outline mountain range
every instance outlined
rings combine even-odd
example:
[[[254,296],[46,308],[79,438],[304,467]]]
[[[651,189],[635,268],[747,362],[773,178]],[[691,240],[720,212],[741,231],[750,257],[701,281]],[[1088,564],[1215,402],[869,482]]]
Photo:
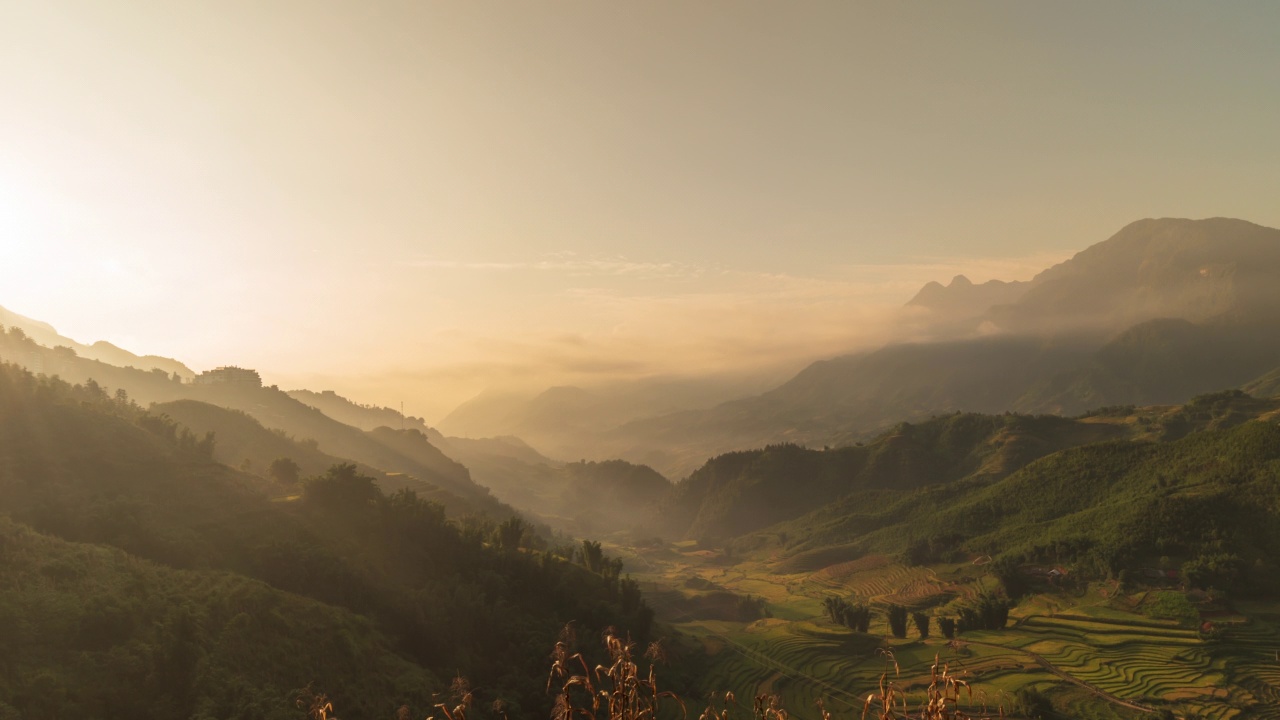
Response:
[[[601,388],[556,387],[530,398],[489,393],[462,405],[434,428],[392,409],[361,405],[331,392],[289,391],[252,385],[184,383],[191,371],[177,361],[107,352],[105,344],[83,345],[62,336],[43,323],[5,312],[11,329],[0,337],[0,357],[77,384],[92,380],[145,405],[156,403],[196,431],[225,433],[221,459],[235,466],[269,463],[266,450],[230,442],[244,422],[201,409],[189,400],[238,411],[323,457],[353,460],[365,468],[433,487],[442,501],[458,512],[510,513],[502,501],[547,517],[561,516],[559,500],[572,484],[563,459],[599,462],[615,458],[650,466],[669,479],[688,477],[717,455],[782,443],[816,447],[845,447],[868,441],[899,423],[962,412],[1073,415],[1106,405],[1180,404],[1200,394],[1238,386],[1269,396],[1280,382],[1280,272],[1280,231],[1239,220],[1141,220],[1027,281],[973,283],[961,275],[946,285],[928,283],[905,308],[931,340],[908,342],[814,362],[782,383],[767,377],[655,378]]]
[[[774,443],[841,446],[868,439],[896,422],[961,411],[1074,414],[1106,404],[1182,403],[1199,394],[1249,384],[1280,367],[1280,246],[1280,231],[1235,219],[1216,218],[1204,220],[1152,219],[1139,221],[1025,282],[974,284],[960,276],[946,286],[931,282],[908,303],[908,310],[934,340],[903,343],[815,362],[772,390],[707,407],[633,419],[616,425],[566,425],[537,406],[554,403],[569,410],[583,397],[566,389],[552,391],[516,411],[539,418],[541,435],[572,456],[592,458],[618,457],[649,464],[671,478],[685,477],[712,455]],[[469,428],[480,434],[493,425],[477,424]]]

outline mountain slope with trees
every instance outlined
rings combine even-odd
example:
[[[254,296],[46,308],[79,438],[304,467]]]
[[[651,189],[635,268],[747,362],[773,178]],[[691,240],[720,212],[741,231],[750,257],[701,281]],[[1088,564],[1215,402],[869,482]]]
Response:
[[[688,535],[749,551],[767,548],[785,558],[839,546],[844,557],[856,551],[896,554],[918,564],[989,555],[1010,558],[1005,562],[1072,562],[1094,578],[1175,561],[1200,585],[1256,593],[1275,592],[1273,560],[1280,548],[1280,399],[1255,399],[1237,390],[1198,397],[1183,407],[1104,408],[1084,418],[958,415],[915,425],[905,424],[866,447],[822,452],[787,445],[726,455],[712,460],[670,496],[662,514]]]
[[[557,553],[522,550],[525,529],[517,518],[496,526],[481,519],[460,523],[448,519],[441,506],[404,489],[388,495],[354,465],[339,465],[303,482],[302,496],[289,500],[297,488],[215,463],[217,436],[199,436],[93,384],[73,385],[0,364],[0,505],[9,517],[2,529],[0,596],[21,634],[7,644],[2,683],[24,682],[10,668],[45,666],[43,685],[21,685],[6,701],[25,716],[41,716],[44,701],[57,702],[57,712],[93,715],[111,698],[132,698],[131,717],[191,716],[210,697],[239,708],[290,707],[293,698],[277,693],[347,671],[347,678],[326,689],[342,707],[377,709],[369,714],[393,714],[397,699],[426,714],[426,692],[445,692],[440,682],[461,672],[486,693],[486,702],[503,697],[517,716],[523,708],[542,708],[546,654],[566,620],[577,620],[588,635],[613,624],[645,640],[653,616],[615,563],[596,556],[594,569],[582,566],[567,547]],[[278,662],[261,676],[245,678],[231,671],[241,653],[253,653],[255,633],[276,646],[243,668]],[[190,671],[189,693],[178,697],[152,694],[163,670]],[[153,587],[163,597],[127,604],[116,589],[95,593],[96,583],[133,592]],[[174,652],[207,658],[178,667],[163,661],[171,636],[183,638]],[[218,605],[232,599],[262,612],[241,620]],[[176,616],[156,620],[161,605],[171,608],[187,607],[194,625]],[[347,643],[325,661],[313,661],[304,647],[322,653],[330,642]],[[36,647],[33,636],[68,643]],[[20,581],[40,574],[63,584]],[[44,612],[45,601],[63,602],[56,612]],[[244,709],[246,717],[280,716]]]

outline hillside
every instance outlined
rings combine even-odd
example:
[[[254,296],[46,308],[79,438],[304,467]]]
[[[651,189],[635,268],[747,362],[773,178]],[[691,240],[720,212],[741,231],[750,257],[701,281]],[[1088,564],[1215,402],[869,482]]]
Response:
[[[57,702],[57,714],[118,702],[130,717],[192,716],[198,703],[218,701],[211,712],[223,717],[244,706],[255,717],[281,717],[263,707],[292,708],[292,689],[320,679],[343,707],[389,716],[402,701],[425,713],[432,694],[447,690],[437,681],[463,672],[492,700],[503,697],[517,716],[523,707],[542,709],[546,654],[567,618],[576,618],[589,633],[614,624],[645,638],[652,617],[633,586],[549,554],[520,551],[521,525],[508,523],[503,532],[479,519],[460,526],[447,519],[441,507],[407,490],[385,495],[353,465],[337,465],[303,485],[303,492],[215,463],[217,437],[197,437],[173,422],[89,386],[74,386],[0,365],[0,504],[13,522],[0,520],[0,601],[20,634],[6,637],[6,668],[44,666],[47,678],[2,699],[25,716],[48,716],[42,703]],[[223,670],[242,662],[245,669],[273,665],[251,679]],[[170,696],[155,692],[168,670],[178,674]],[[322,661],[309,657],[331,643],[341,646]],[[164,663],[168,646],[181,662]],[[50,538],[34,537],[22,524]],[[243,608],[262,610],[241,618]]]
[[[958,414],[914,425],[905,422],[869,444],[822,451],[791,445],[777,445],[758,450],[735,452],[715,457],[677,486],[662,506],[661,517],[665,527],[676,535],[709,540],[733,538],[791,519],[856,493],[880,491],[904,492],[927,486],[951,483],[966,478],[1002,478],[1036,459],[1064,448],[1127,436],[1129,430],[1120,424],[1087,422],[1048,416],[1037,417]]]
[[[484,489],[472,482],[468,469],[439,452],[418,430],[363,431],[333,419],[318,410],[307,406],[275,388],[227,383],[204,385],[184,385],[183,396],[202,402],[247,413],[267,428],[282,431],[300,441],[313,440],[324,453],[362,463],[389,473],[401,473],[436,486],[464,500],[468,506],[455,509],[460,512],[479,511],[505,516],[511,514]],[[208,428],[192,427],[201,433]]]
[[[343,423],[275,388],[229,383],[193,384],[158,370],[145,371],[82,357],[68,347],[50,348],[40,344],[17,327],[0,332],[0,358],[35,372],[78,384],[93,383],[115,394],[122,391],[127,399],[146,405],[157,404],[198,433],[221,429],[231,437],[240,437],[239,430],[232,430],[225,417],[216,418],[206,413],[193,412],[189,400],[245,413],[264,427],[299,441],[314,441],[321,454],[352,460],[379,471],[406,476],[425,493],[445,503],[452,513],[482,512],[502,517],[512,514],[471,478],[468,469],[440,451],[432,442],[400,441],[394,433],[372,433]],[[390,419],[398,429],[400,414],[389,409],[367,409],[334,395],[294,391],[304,398],[326,406],[330,411],[369,426],[369,419]],[[261,452],[227,444],[221,458],[237,466],[246,458],[256,462],[259,473],[273,458],[266,458]],[[523,465],[485,474],[495,485],[523,483],[530,473]],[[404,432],[425,437],[424,432],[439,441],[444,438],[415,418]],[[463,454],[478,460],[486,472],[496,463],[488,462],[478,450]],[[234,449],[245,454],[236,459],[226,455]],[[512,463],[499,459],[497,465]]]
[[[287,391],[290,397],[306,405],[317,409],[337,421],[366,431],[385,426],[398,429],[415,429],[429,434],[430,430],[426,425],[423,418],[407,416],[392,408],[361,405],[339,395],[331,390],[317,392],[303,389]]]
[[[1200,397],[1186,406],[1106,409],[1084,418],[956,415],[916,425],[904,424],[867,446],[820,452],[787,445],[715,457],[671,494],[661,514],[690,537],[727,542],[744,549],[772,548],[786,556],[844,547],[843,552],[915,553],[925,561],[938,562],[938,551],[970,557],[986,554],[1042,561],[1053,558],[1095,564],[1104,575],[1167,555],[1187,562],[1220,554],[1241,570],[1256,561],[1269,562],[1280,539],[1280,496],[1274,495],[1280,464],[1280,400],[1259,400],[1236,391]],[[1255,592],[1268,575],[1249,573]]]
[[[1244,385],[1241,389],[1245,392],[1258,397],[1280,397],[1280,369],[1279,367]]]
[[[556,515],[570,518],[572,522],[565,528],[575,534],[590,537],[606,537],[621,531],[630,536],[643,535],[650,529],[646,523],[650,514],[657,508],[659,501],[671,491],[672,483],[649,467],[618,460],[601,462],[580,462],[567,464],[559,470],[560,480],[563,488],[552,506]]]
[[[424,709],[432,705],[432,694],[445,684],[429,670],[397,653],[394,641],[361,616],[230,573],[171,569],[105,546],[65,542],[0,517],[0,607],[11,622],[4,637],[6,673],[0,674],[0,717],[285,717],[300,689],[310,684],[323,689],[353,715],[372,717],[394,710],[386,699],[395,698]]]
[[[300,477],[310,477],[323,474],[329,467],[350,461],[321,451],[317,443],[297,441],[282,432],[269,430],[248,414],[193,400],[182,400],[152,406],[149,412],[170,418],[199,435],[212,432],[216,439],[213,452],[213,459],[228,466],[265,478],[271,478],[270,468],[272,463],[283,458],[296,463]],[[402,473],[388,474],[375,467],[360,463],[357,468],[364,474],[376,478],[379,486],[386,492],[409,488],[424,499],[431,500],[460,512],[473,506],[458,496],[437,486]]]
[[[87,345],[77,342],[58,333],[54,327],[46,323],[22,316],[0,307],[0,326],[21,329],[25,335],[46,348],[66,348],[83,358],[119,367],[133,367],[144,371],[157,370],[170,375],[176,374],[184,378],[191,378],[196,374],[179,361],[154,355],[139,356],[105,341],[100,341]]]
[[[1280,273],[1280,231],[1229,217],[1194,220],[1165,218],[1141,220],[1128,225],[1112,237],[1037,275],[1017,302],[994,308],[988,317],[1000,328],[1010,332],[1057,332],[1067,329],[1095,329],[1114,333],[1149,319],[1179,318],[1198,323],[1233,313],[1274,313],[1280,306],[1280,290],[1274,280]]]

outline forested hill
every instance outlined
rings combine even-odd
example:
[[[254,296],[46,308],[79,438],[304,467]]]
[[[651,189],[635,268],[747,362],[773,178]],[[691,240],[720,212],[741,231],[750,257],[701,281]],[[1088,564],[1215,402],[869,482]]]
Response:
[[[850,552],[895,553],[918,563],[990,555],[1018,561],[1073,561],[1102,577],[1166,558],[1190,565],[1201,582],[1220,588],[1270,592],[1271,569],[1280,551],[1280,400],[1259,400],[1234,391],[1200,397],[1183,407],[1109,408],[1083,418],[960,415],[900,427],[866,447],[824,452],[785,445],[713,459],[673,494],[663,516],[677,519],[694,537],[720,538],[743,550],[767,548],[783,558],[838,545]]]
[[[478,689],[476,717],[488,717],[493,699],[507,700],[511,718],[544,714],[546,657],[565,621],[576,620],[585,639],[609,625],[630,630],[643,641],[652,615],[613,563],[596,562],[590,570],[557,553],[520,549],[525,534],[518,520],[497,527],[479,520],[462,526],[445,518],[442,508],[405,489],[387,496],[353,465],[340,465],[291,487],[216,463],[216,437],[198,436],[94,385],[75,386],[0,364],[0,506],[9,519],[0,519],[0,612],[5,652],[0,668],[0,714],[18,717],[295,717],[295,692],[312,681],[351,717],[392,717],[402,702],[423,717],[448,696],[448,680],[461,672]]]
[[[670,534],[714,541],[765,532],[774,525],[787,524],[787,543],[805,550],[821,544],[848,542],[888,523],[886,515],[870,521],[868,507],[890,498],[924,497],[945,487],[956,503],[963,493],[993,486],[1052,457],[1119,442],[1137,446],[1159,445],[1259,419],[1273,424],[1280,400],[1259,400],[1235,391],[1200,397],[1186,406],[1106,409],[1075,419],[1052,416],[954,414],[918,423],[902,423],[867,445],[821,451],[786,444],[715,457],[673,490],[659,512]],[[891,521],[900,536],[883,536],[905,542],[916,530]],[[982,523],[995,524],[998,519],[980,515]]]
[[[996,478],[1006,476],[1037,458],[1064,448],[1123,437],[1129,432],[1123,425],[1041,416],[955,414],[917,424],[903,423],[866,445],[858,445],[822,451],[786,444],[726,454],[712,459],[677,486],[663,504],[660,518],[670,533],[703,539],[732,538],[797,517],[852,493],[878,490],[907,491],[969,477]]]
[[[152,414],[166,416],[198,434],[213,433],[216,439],[212,458],[228,466],[265,478],[273,478],[281,474],[308,477],[323,474],[329,467],[351,461],[323,452],[316,441],[297,440],[283,432],[269,430],[247,413],[192,400],[182,400],[154,405],[149,409]],[[376,479],[380,488],[389,493],[401,489],[411,489],[424,499],[435,501],[457,513],[495,513],[500,521],[512,513],[495,512],[490,504],[477,505],[430,482],[425,482],[405,473],[387,473],[366,463],[356,463],[361,473]],[[289,470],[290,463],[297,467]]]
[[[314,442],[320,452],[364,464],[387,473],[398,473],[437,487],[451,514],[481,512],[503,518],[513,512],[471,479],[468,469],[439,451],[420,430],[410,428],[398,433],[369,433],[343,423],[289,396],[278,388],[226,382],[195,385],[159,370],[146,371],[131,367],[121,367],[79,356],[72,348],[45,348],[17,328],[0,329],[0,359],[18,364],[37,374],[56,376],[70,383],[93,384],[146,406],[192,400],[247,413],[268,430],[279,431],[296,440]],[[182,416],[185,424],[199,434],[215,429],[210,414],[192,411],[193,405],[172,405],[173,414]]]
[[[392,408],[358,404],[330,390],[318,392],[308,390],[291,390],[286,394],[304,404],[317,409],[335,420],[367,431],[382,427],[389,427],[399,429],[417,429],[433,439],[440,436],[425,425],[424,419],[420,417],[407,416]]]

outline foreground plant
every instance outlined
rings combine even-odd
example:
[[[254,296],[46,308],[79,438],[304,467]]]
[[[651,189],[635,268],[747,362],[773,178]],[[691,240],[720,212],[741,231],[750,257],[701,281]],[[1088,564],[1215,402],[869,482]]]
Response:
[[[897,688],[889,676],[888,667],[881,675],[878,692],[869,694],[866,699],[862,715],[863,720],[871,713],[876,720],[906,720],[913,717],[919,720],[973,720],[973,716],[959,710],[960,694],[964,692],[968,701],[972,703],[972,687],[968,682],[951,674],[949,666],[941,662],[938,654],[931,668],[931,679],[926,691],[925,701],[916,716],[911,715],[906,694]],[[888,663],[892,665],[895,678],[899,673],[900,669],[892,651],[882,650]],[[998,708],[1000,718],[1004,718],[1003,705]],[[984,707],[983,718],[987,714]]]
[[[668,698],[675,701],[687,719],[687,711],[682,700],[672,691],[658,691],[655,668],[656,661],[661,659],[663,653],[661,643],[651,643],[644,656],[651,661],[646,677],[641,675],[637,664],[632,658],[633,644],[621,639],[610,629],[603,638],[609,657],[610,666],[598,665],[591,671],[581,653],[570,654],[569,638],[558,641],[552,654],[552,665],[547,684],[548,692],[554,683],[561,682],[552,716],[553,720],[570,720],[578,715],[593,720],[604,718],[610,720],[651,720],[657,716],[659,699]]]

